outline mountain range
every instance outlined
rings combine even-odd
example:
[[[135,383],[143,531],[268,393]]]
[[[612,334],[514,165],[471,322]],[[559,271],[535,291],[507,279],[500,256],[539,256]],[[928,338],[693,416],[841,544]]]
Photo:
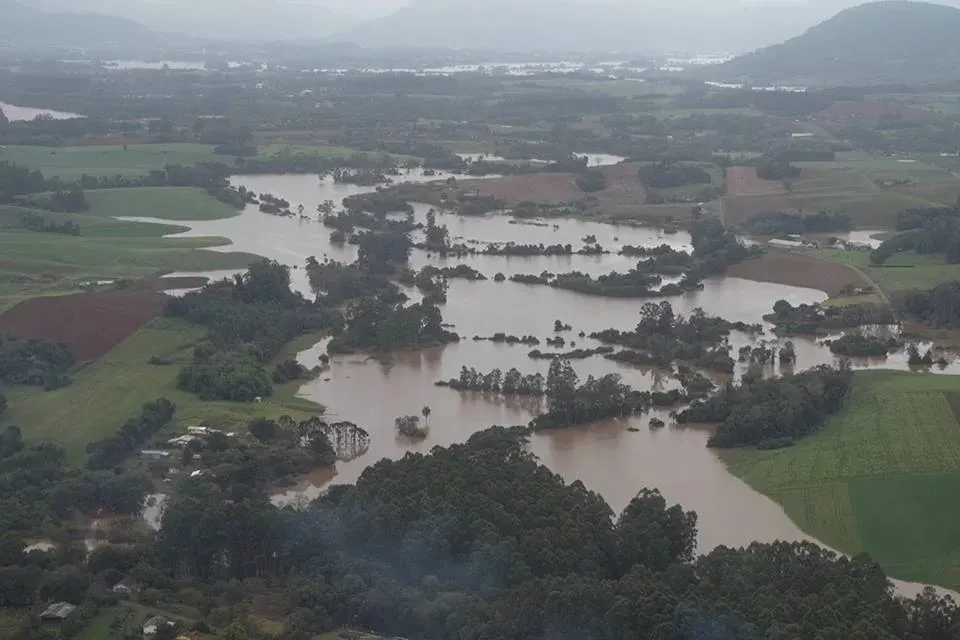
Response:
[[[783,43],[764,48],[709,69],[699,69],[696,73],[718,80],[762,84],[816,85],[917,84],[960,80],[960,9],[921,1],[883,0],[850,8]]]

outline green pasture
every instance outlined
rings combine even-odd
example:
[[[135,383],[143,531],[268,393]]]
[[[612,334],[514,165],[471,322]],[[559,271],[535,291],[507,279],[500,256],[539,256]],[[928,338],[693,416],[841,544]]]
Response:
[[[953,507],[953,497],[960,488],[960,426],[953,408],[960,399],[960,377],[886,371],[856,372],[853,391],[843,411],[829,419],[821,431],[789,448],[773,451],[735,450],[722,453],[731,471],[752,487],[776,500],[805,532],[846,553],[868,552],[895,578],[934,583],[954,588],[960,586],[960,515]]]
[[[858,267],[877,283],[882,290],[889,294],[912,290],[929,289],[943,282],[960,280],[960,265],[946,263],[943,255],[939,254],[922,255],[910,252],[901,253],[893,256],[879,267],[870,263],[870,251],[844,251],[827,249],[808,252],[824,259]]]
[[[106,217],[148,217],[180,221],[211,220],[231,217],[240,214],[237,209],[212,197],[202,189],[183,187],[143,187],[132,188],[89,190],[84,193],[91,209],[85,214]]]
[[[204,330],[173,319],[159,318],[140,330],[98,360],[75,373],[73,384],[58,390],[48,392],[32,387],[8,388],[4,390],[10,404],[1,423],[21,425],[27,441],[56,441],[65,447],[71,462],[82,463],[87,443],[112,435],[127,419],[136,415],[143,403],[161,397],[167,397],[178,406],[176,418],[180,425],[195,424],[201,420],[214,419],[243,424],[256,417],[277,417],[285,413],[300,418],[319,409],[318,405],[295,397],[296,385],[286,385],[275,388],[275,395],[262,403],[202,402],[197,396],[176,390],[176,380],[182,363],[190,359],[194,345],[204,336]],[[173,364],[160,366],[147,363],[153,355],[169,359]]]
[[[159,170],[170,164],[194,165],[200,162],[210,162],[233,163],[233,157],[213,154],[214,145],[187,143],[170,143],[166,144],[144,144],[112,145],[63,147],[25,146],[8,146],[0,150],[0,160],[30,167],[39,170],[47,177],[56,176],[65,179],[75,179],[84,174],[97,177],[128,176],[144,175],[153,170]]]

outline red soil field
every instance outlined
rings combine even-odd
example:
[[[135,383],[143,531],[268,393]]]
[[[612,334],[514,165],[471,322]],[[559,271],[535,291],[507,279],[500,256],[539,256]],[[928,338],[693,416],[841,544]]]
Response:
[[[773,195],[786,193],[780,180],[764,180],[756,176],[756,171],[755,167],[734,166],[727,169],[727,194],[734,197],[739,196]]]
[[[818,289],[832,297],[841,296],[846,288],[870,287],[869,283],[854,269],[845,265],[800,254],[776,251],[770,251],[762,257],[733,265],[727,270],[726,275],[756,281]]]
[[[64,343],[81,365],[90,363],[106,353],[152,319],[160,315],[168,298],[163,294],[147,291],[123,291],[104,293],[86,293],[38,298],[22,302],[0,316],[0,332],[23,338],[42,338]]]

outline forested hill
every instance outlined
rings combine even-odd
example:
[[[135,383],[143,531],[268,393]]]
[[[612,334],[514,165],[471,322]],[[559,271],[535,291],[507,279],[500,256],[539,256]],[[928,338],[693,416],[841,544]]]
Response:
[[[725,81],[743,81],[759,84],[773,83],[803,85],[917,84],[960,79],[960,37],[960,9],[932,3],[901,0],[889,0],[865,4],[845,10],[792,39],[736,58],[727,63],[705,71],[714,79]]]
[[[143,44],[160,39],[158,35],[137,22],[117,17],[94,13],[48,12],[29,7],[15,0],[0,0],[0,43],[37,44],[52,44],[64,46],[103,46],[112,43],[122,43]]]

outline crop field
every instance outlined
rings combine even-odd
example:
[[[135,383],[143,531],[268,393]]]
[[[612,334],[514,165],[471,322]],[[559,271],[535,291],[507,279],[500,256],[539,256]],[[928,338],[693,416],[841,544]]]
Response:
[[[142,188],[91,190],[84,192],[91,209],[85,214],[90,215],[110,217],[150,217],[171,220],[209,220],[232,217],[239,214],[238,209],[217,200],[200,188],[154,187]]]
[[[764,194],[756,187],[750,189],[731,180],[731,195],[726,198],[726,224],[739,224],[761,213],[784,210],[811,212],[829,209],[849,214],[858,228],[892,228],[895,214],[904,208],[950,205],[954,203],[960,190],[960,182],[948,169],[912,158],[877,157],[861,153],[839,154],[835,162],[797,162],[803,173],[791,181],[789,193]],[[915,185],[881,188],[875,184],[874,180],[912,180]]]
[[[2,425],[15,424],[23,426],[25,440],[34,441],[49,440],[63,444],[72,463],[82,463],[87,443],[112,435],[129,418],[137,414],[142,403],[165,396],[178,406],[176,419],[184,425],[212,418],[243,423],[260,416],[277,417],[285,413],[301,419],[319,407],[308,401],[294,398],[294,386],[276,387],[274,396],[261,404],[220,402],[202,402],[196,396],[176,390],[176,379],[181,365],[192,353],[193,346],[204,334],[202,330],[169,318],[159,318],[143,328],[101,358],[76,373],[72,384],[59,390],[47,392],[32,387],[4,389],[10,405],[2,420]],[[174,364],[163,366],[147,364],[152,356],[168,357]]]
[[[960,377],[884,371],[856,372],[854,389],[843,410],[829,420],[821,432],[788,448],[775,451],[739,450],[722,453],[732,472],[756,489],[780,502],[787,513],[804,531],[847,553],[866,551],[896,578],[933,582],[955,588],[960,585],[960,572],[955,568],[960,557],[960,516],[953,507],[953,497],[960,488],[960,425],[954,411],[960,392]]]
[[[159,170],[170,164],[194,165],[200,162],[232,162],[232,157],[215,155],[212,145],[188,143],[172,143],[168,144],[129,144],[126,149],[121,145],[58,147],[24,146],[9,146],[0,152],[0,161],[10,162],[39,170],[46,176],[58,176],[64,179],[75,179],[84,174],[97,177],[122,175],[127,176],[144,175],[153,170]]]

